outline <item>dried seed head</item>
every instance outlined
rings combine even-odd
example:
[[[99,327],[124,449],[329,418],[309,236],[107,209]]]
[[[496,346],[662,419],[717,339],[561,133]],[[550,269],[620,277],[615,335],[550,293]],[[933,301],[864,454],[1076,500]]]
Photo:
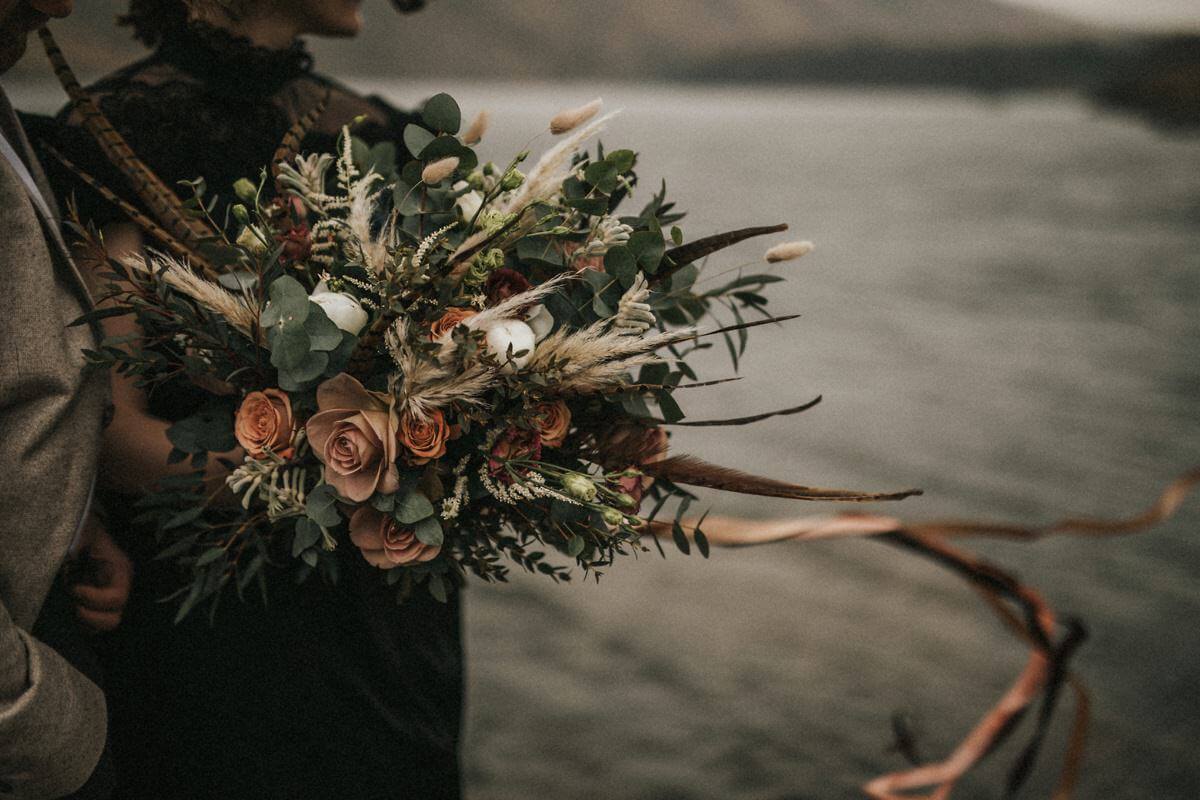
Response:
[[[486,111],[481,111],[462,135],[462,140],[465,144],[473,146],[481,141],[487,130],[489,122],[489,113]]]
[[[814,244],[809,241],[795,241],[781,244],[771,248],[765,253],[765,260],[769,263],[777,263],[800,258],[814,251]]]
[[[593,118],[602,108],[602,100],[598,98],[587,104],[577,108],[565,110],[556,115],[550,122],[550,130],[553,135],[560,135],[566,133],[574,129]]]
[[[435,185],[440,183],[451,175],[458,167],[461,160],[457,157],[448,157],[431,162],[427,165],[422,172],[422,181],[428,185]]]

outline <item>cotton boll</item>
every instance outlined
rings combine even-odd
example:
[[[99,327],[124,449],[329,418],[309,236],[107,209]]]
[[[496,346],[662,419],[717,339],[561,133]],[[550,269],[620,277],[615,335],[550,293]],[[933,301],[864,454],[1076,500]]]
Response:
[[[486,345],[489,353],[502,363],[506,363],[505,370],[522,369],[531,359],[536,342],[534,331],[528,324],[519,320],[508,319],[496,322],[487,328],[485,332]],[[513,354],[524,353],[513,357],[509,362],[508,355],[510,346]]]

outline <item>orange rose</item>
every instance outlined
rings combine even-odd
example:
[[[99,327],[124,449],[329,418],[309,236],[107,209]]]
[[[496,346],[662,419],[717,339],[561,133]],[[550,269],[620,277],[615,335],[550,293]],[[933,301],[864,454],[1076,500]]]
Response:
[[[407,564],[428,562],[437,557],[442,548],[423,544],[418,540],[413,530],[401,527],[394,519],[367,505],[358,508],[351,517],[349,525],[351,540],[361,551],[368,563],[379,568],[388,569]]]
[[[451,432],[441,411],[435,409],[427,419],[423,420],[408,412],[402,416],[398,433],[400,443],[412,453],[409,461],[415,465],[424,464],[446,454],[446,442],[450,437]]]
[[[398,419],[389,397],[383,394],[369,391],[356,379],[344,373],[322,383],[317,390],[318,412],[307,422],[307,433],[315,456],[326,466],[325,480],[344,497],[356,503],[365,502],[377,490],[385,494],[399,490],[399,474],[395,463]]]
[[[246,396],[236,414],[235,421],[235,433],[237,440],[249,456],[258,459],[266,457],[268,450],[284,458],[290,458],[294,452],[290,444],[295,427],[289,396],[279,389],[267,389],[260,392],[251,392]]]
[[[560,446],[565,439],[571,423],[571,412],[565,403],[561,401],[539,403],[533,407],[531,418],[532,426],[539,432],[543,446],[552,448]]]
[[[452,307],[445,312],[442,317],[431,324],[430,331],[430,340],[437,340],[453,331],[456,327],[477,314],[473,309],[459,307]]]

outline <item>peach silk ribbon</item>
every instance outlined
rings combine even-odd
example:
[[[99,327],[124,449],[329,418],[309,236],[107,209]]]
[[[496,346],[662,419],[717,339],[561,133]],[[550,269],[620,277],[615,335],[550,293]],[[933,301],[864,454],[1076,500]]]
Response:
[[[948,543],[949,539],[973,536],[996,537],[1030,541],[1057,535],[1100,537],[1140,532],[1171,517],[1200,482],[1200,467],[1173,481],[1147,510],[1132,518],[1112,520],[1085,518],[1067,519],[1045,526],[1025,526],[1008,523],[953,520],[907,523],[895,517],[857,513],[769,521],[713,516],[704,519],[700,528],[711,545],[732,548],[763,545],[787,541],[807,541],[870,536],[934,560],[969,581],[1011,631],[1027,643],[1030,650],[1026,664],[1012,685],[945,759],[877,777],[862,788],[874,800],[946,800],[960,780],[1010,733],[1019,719],[1040,696],[1044,696],[1043,716],[1050,714],[1059,685],[1069,685],[1078,698],[1065,763],[1052,800],[1067,800],[1072,797],[1081,767],[1089,713],[1089,699],[1081,681],[1065,667],[1068,656],[1082,638],[1082,628],[1076,624],[1056,645],[1057,617],[1039,593],[999,569]],[[672,523],[654,521],[648,524],[649,532],[661,538],[672,537]],[[1031,765],[1035,748],[1031,744],[1014,773]],[[696,521],[682,522],[685,535],[694,539]],[[1044,719],[1034,740],[1040,741]],[[909,794],[923,789],[931,792],[924,795]]]

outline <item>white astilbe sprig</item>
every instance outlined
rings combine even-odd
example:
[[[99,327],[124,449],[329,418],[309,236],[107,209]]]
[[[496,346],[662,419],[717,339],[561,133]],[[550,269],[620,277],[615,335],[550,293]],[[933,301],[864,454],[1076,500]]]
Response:
[[[348,191],[354,180],[360,176],[353,159],[353,143],[349,126],[342,127],[341,143],[342,149],[337,162],[339,183],[342,189]]]
[[[144,254],[129,254],[120,259],[122,264],[129,268],[162,282],[193,300],[207,310],[220,316],[235,330],[254,341],[259,314],[254,309],[257,303],[247,291],[239,294],[226,289],[222,286],[199,275],[185,263],[167,254],[149,248]],[[259,330],[259,343],[265,341]]]
[[[441,514],[443,520],[450,521],[458,517],[464,505],[469,499],[468,491],[469,479],[465,472],[472,457],[468,456],[463,456],[454,469],[455,483],[449,495],[443,500]]]
[[[412,273],[419,275],[424,267],[427,258],[432,249],[445,239],[446,235],[457,226],[458,222],[453,222],[432,233],[421,242],[412,258]]]
[[[540,499],[558,500],[571,505],[583,506],[579,501],[547,486],[545,476],[536,472],[531,472],[510,484],[496,481],[491,477],[489,464],[485,460],[478,473],[481,483],[493,498],[507,505],[515,505]]]
[[[650,305],[645,302],[652,293],[644,273],[639,273],[634,283],[624,294],[620,300],[617,313],[612,319],[612,329],[624,335],[642,336],[656,324],[656,318]]]

